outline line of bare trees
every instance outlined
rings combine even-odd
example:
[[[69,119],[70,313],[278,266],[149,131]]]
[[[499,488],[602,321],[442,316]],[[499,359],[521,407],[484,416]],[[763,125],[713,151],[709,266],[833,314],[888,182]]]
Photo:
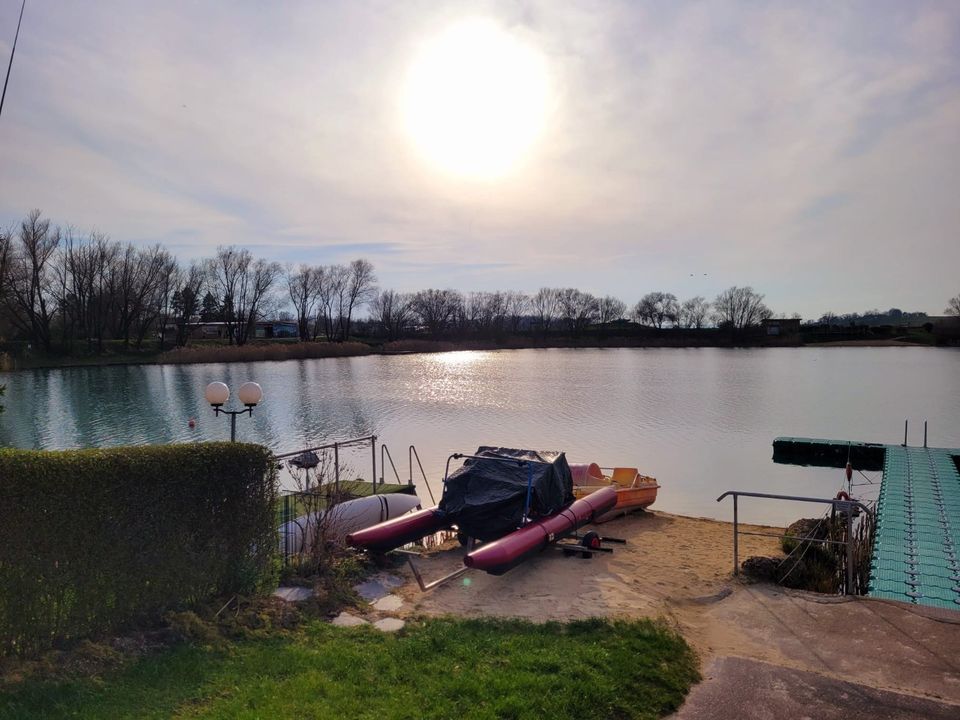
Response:
[[[359,315],[368,308],[370,318],[362,318],[365,332],[391,340],[412,336],[493,338],[522,333],[562,334],[577,338],[589,330],[603,335],[628,318],[644,326],[698,329],[714,325],[740,330],[754,326],[772,314],[760,294],[748,287],[731,287],[711,302],[700,296],[681,301],[669,292],[648,292],[632,308],[614,296],[598,297],[574,288],[542,288],[531,296],[517,291],[463,293],[452,289],[429,289],[409,294],[378,288],[373,264],[361,258],[347,264],[282,266],[235,246],[220,246],[213,257],[184,264],[159,245],[141,247],[115,241],[96,231],[81,236],[72,229],[55,227],[35,209],[13,230],[0,233],[0,337],[25,339],[45,351],[103,351],[106,340],[121,341],[124,347],[140,348],[147,339],[159,341],[160,348],[186,345],[197,323],[222,322],[228,342],[243,345],[254,336],[256,321],[266,318],[295,321],[300,340],[344,341],[354,335]]]
[[[288,305],[280,284],[284,272],[278,263],[255,257],[247,250],[233,246],[219,247],[214,257],[184,265],[160,245],[142,248],[112,240],[95,231],[81,237],[71,228],[54,227],[35,209],[15,231],[0,231],[0,336],[24,339],[45,352],[74,350],[103,351],[105,341],[118,340],[126,347],[140,348],[147,339],[158,339],[161,350],[170,344],[185,345],[196,322],[223,322],[229,343],[244,344],[252,337],[256,322],[268,315],[284,316]],[[348,338],[352,319],[370,297],[376,281],[371,263],[359,259],[348,265],[301,269],[300,275],[288,270],[289,294],[298,311],[309,315],[314,338],[320,326],[329,340]],[[303,299],[297,297],[295,278],[304,283]]]
[[[713,325],[741,330],[758,325],[773,314],[763,301],[763,296],[749,287],[732,287],[717,296],[712,304],[699,295],[681,303],[672,293],[652,292],[647,294],[631,308],[614,296],[597,297],[574,288],[543,288],[530,296],[515,291],[462,293],[456,290],[429,289],[413,293],[401,293],[387,289],[375,294],[369,305],[371,318],[381,335],[391,340],[422,332],[435,337],[468,335],[493,336],[518,333],[522,329],[544,333],[561,332],[577,338],[589,328],[596,328],[601,335],[614,323],[627,319],[660,329],[667,327],[700,329]]]

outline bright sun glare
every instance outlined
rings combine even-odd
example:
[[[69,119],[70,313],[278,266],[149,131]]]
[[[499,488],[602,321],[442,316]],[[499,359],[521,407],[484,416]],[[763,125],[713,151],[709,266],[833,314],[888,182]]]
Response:
[[[493,179],[504,175],[514,167],[542,131],[546,113],[547,77],[545,61],[539,53],[492,22],[485,20],[469,20],[453,26],[426,43],[410,67],[404,94],[404,112],[407,130],[420,150],[434,163],[450,173],[476,179]]]

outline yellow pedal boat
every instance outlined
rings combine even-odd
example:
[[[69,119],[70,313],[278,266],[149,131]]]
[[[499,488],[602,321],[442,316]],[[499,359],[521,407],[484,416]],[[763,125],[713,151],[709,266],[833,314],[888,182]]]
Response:
[[[604,487],[614,486],[617,494],[617,503],[613,509],[595,519],[595,522],[605,522],[638,509],[643,509],[655,503],[659,486],[655,478],[641,474],[636,467],[613,467],[609,476],[604,475],[603,470],[595,463],[587,464],[570,464],[573,477],[573,488],[574,496],[579,499]]]

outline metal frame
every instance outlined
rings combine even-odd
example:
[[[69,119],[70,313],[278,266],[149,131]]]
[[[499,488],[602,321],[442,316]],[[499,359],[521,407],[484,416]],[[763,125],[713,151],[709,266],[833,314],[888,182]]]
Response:
[[[741,491],[727,491],[717,498],[717,503],[729,496],[733,496],[733,554],[734,576],[739,576],[739,535],[751,535],[781,538],[785,537],[801,541],[810,541],[812,538],[740,531],[738,525],[738,497],[749,497],[826,504],[832,505],[834,510],[846,513],[847,527],[846,542],[825,540],[816,542],[846,545],[846,579],[845,594],[850,594],[853,587],[853,545],[852,541],[853,523],[853,509],[858,508],[865,512],[868,518],[873,522],[873,514],[867,506],[855,500],[849,500],[816,498]]]
[[[440,585],[463,575],[471,569],[463,566],[446,575],[429,582],[424,582],[423,578],[413,561],[413,558],[423,558],[422,554],[414,551],[399,548],[391,551],[405,556],[408,564],[422,592],[426,592]],[[473,541],[471,540],[470,545],[472,550]]]

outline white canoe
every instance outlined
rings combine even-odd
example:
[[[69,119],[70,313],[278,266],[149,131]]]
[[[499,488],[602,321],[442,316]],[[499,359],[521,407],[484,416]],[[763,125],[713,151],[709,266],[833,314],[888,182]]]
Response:
[[[306,514],[284,524],[279,527],[281,553],[300,553],[309,551],[318,532],[317,524],[320,523],[319,533],[329,542],[343,544],[348,534],[400,516],[420,506],[420,502],[417,496],[404,493],[388,493],[359,498],[337,504],[331,510]]]

